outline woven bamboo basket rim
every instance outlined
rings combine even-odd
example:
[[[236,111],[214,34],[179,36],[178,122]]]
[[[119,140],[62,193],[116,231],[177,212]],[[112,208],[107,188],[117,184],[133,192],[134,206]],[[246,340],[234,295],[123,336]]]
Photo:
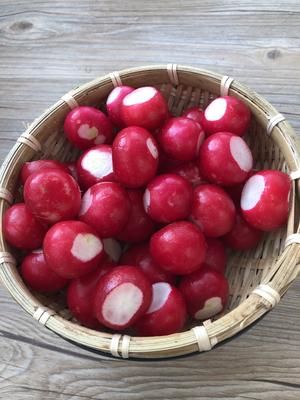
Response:
[[[43,325],[66,339],[91,349],[122,358],[163,358],[210,350],[217,344],[231,337],[244,329],[258,319],[276,305],[299,273],[300,248],[299,201],[300,191],[299,174],[300,168],[299,141],[292,128],[283,116],[266,100],[244,85],[229,77],[198,68],[173,64],[145,66],[127,69],[100,77],[69,92],[33,122],[21,136],[8,154],[0,170],[0,223],[2,227],[3,214],[11,203],[21,164],[42,153],[53,130],[60,129],[64,118],[69,110],[77,105],[95,104],[106,97],[112,88],[121,84],[135,86],[171,84],[170,101],[182,87],[193,87],[220,95],[228,94],[242,99],[250,108],[257,121],[280,149],[292,177],[292,194],[290,198],[290,210],[286,233],[287,238],[286,245],[274,264],[269,269],[257,288],[251,291],[246,299],[229,312],[214,321],[209,320],[184,332],[158,337],[131,337],[127,335],[94,331],[65,319],[54,310],[46,306],[31,293],[20,278],[14,257],[0,232],[0,277],[3,284],[18,303],[32,316]],[[182,109],[185,103],[184,97],[178,108]],[[71,151],[69,147],[64,150],[64,155]]]

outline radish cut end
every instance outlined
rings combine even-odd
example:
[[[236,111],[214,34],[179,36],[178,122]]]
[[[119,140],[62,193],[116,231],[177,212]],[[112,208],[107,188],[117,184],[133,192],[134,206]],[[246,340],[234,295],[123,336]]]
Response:
[[[153,98],[156,94],[157,92],[155,88],[151,87],[143,87],[137,89],[130,93],[124,98],[123,103],[126,106],[130,106],[136,104],[141,104],[146,102]]]
[[[151,198],[150,195],[150,191],[147,189],[146,189],[143,197],[143,201],[144,209],[147,213],[150,207]]]
[[[153,142],[154,141],[150,138],[149,137],[146,141],[146,143],[147,147],[154,159],[157,159],[158,157],[158,152],[157,148]]]
[[[85,155],[82,160],[82,167],[92,175],[97,178],[102,178],[108,175],[113,172],[112,157],[111,152],[92,150]]]
[[[81,138],[89,140],[94,139],[97,137],[98,133],[99,133],[97,128],[95,127],[91,127],[87,124],[83,124],[79,127],[78,132],[78,134]]]
[[[260,175],[254,175],[247,181],[243,189],[241,197],[241,208],[246,211],[250,210],[256,206],[260,199],[264,190],[265,186],[265,184],[264,177]]]
[[[158,310],[162,307],[163,307],[168,298],[171,291],[171,288],[170,284],[163,282],[159,282],[152,285],[152,301],[150,306],[146,313],[147,314],[153,313],[154,312]]]
[[[87,190],[82,199],[81,206],[79,213],[80,216],[85,214],[89,209],[91,205],[93,200],[93,196],[91,194],[91,189]]]
[[[205,116],[206,120],[211,121],[216,121],[222,118],[226,112],[227,104],[226,100],[222,98],[218,98],[209,104],[205,111]]]
[[[116,88],[112,90],[112,91],[109,95],[107,99],[107,104],[111,104],[112,103],[116,100],[120,93],[122,89],[120,88],[122,87],[116,87]]]
[[[249,148],[243,139],[237,136],[235,136],[230,139],[230,151],[233,158],[236,162],[240,168],[242,170],[246,172],[250,171],[253,165],[253,160],[251,152]]]
[[[217,314],[222,311],[223,307],[220,297],[213,297],[207,300],[206,300],[202,309],[195,313],[194,318],[200,320],[204,320],[213,316]]]
[[[120,245],[115,239],[111,238],[105,238],[107,239],[103,239],[104,250],[114,262],[118,262],[121,256],[122,250]]]
[[[87,262],[91,260],[98,255],[102,251],[103,247],[102,243],[99,238],[92,234],[86,233],[81,233],[75,236],[71,250],[71,253],[74,257],[83,262]]]

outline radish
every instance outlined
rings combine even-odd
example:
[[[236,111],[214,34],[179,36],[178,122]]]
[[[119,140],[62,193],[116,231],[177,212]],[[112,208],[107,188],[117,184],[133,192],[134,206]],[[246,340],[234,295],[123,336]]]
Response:
[[[165,166],[164,172],[175,174],[179,175],[186,179],[193,187],[195,187],[202,183],[206,183],[205,182],[200,173],[200,171],[198,165],[195,161],[190,161],[192,162],[189,162],[177,165],[171,165]]]
[[[221,273],[209,268],[203,268],[183,277],[180,283],[179,289],[185,298],[189,315],[198,320],[205,320],[219,314],[225,307],[228,297],[229,289],[227,280]]]
[[[119,132],[114,141],[112,153],[113,159],[113,167],[116,180],[128,187],[133,188],[137,188],[145,186],[155,175],[158,167],[158,148],[155,140],[151,134],[146,130],[140,127],[134,126],[123,129]]]
[[[203,264],[207,267],[217,271],[223,274],[224,274],[226,266],[227,258],[225,247],[222,241],[214,238],[206,238],[207,244],[208,246],[206,256]]]
[[[120,243],[116,240],[113,238],[106,238],[102,240],[104,246],[104,250],[110,260],[116,263],[118,263],[122,253],[122,249]]]
[[[64,123],[64,131],[67,137],[72,144],[80,149],[84,150],[93,146],[105,143],[111,143],[113,136],[113,127],[108,117],[101,111],[93,107],[85,106],[79,106],[70,111],[67,116]]]
[[[188,274],[198,269],[199,269],[201,263],[204,261],[207,249],[207,245],[203,234],[195,225],[190,222],[184,221],[180,221],[168,225],[158,231],[151,237],[150,244],[150,253],[156,263],[163,269],[169,272],[180,275]]]
[[[63,164],[67,167],[68,171],[76,181],[77,183],[78,181],[78,175],[76,166],[76,162],[66,162],[68,163]]]
[[[187,218],[191,211],[193,195],[192,187],[186,179],[174,174],[164,174],[156,177],[149,183],[144,194],[144,208],[147,214],[155,221],[163,223],[168,223]]]
[[[135,266],[118,266],[106,274],[101,278],[97,286],[94,301],[94,311],[96,316],[100,323],[109,328],[116,330],[123,330],[136,322],[146,311],[149,307],[152,299],[152,288],[150,283],[142,271]]]
[[[33,173],[26,180],[24,188],[24,197],[26,205],[37,218],[49,224],[53,224],[59,221],[64,220],[73,219],[77,217],[80,208],[81,196],[79,186],[72,176],[58,169],[46,169],[39,172]]]
[[[10,207],[5,213],[3,219],[3,234],[6,241],[11,245],[17,248],[30,250],[35,249],[41,246],[47,230],[47,226],[37,220],[24,203],[19,203]]]
[[[22,166],[20,173],[20,179],[22,184],[24,185],[28,177],[33,173],[42,171],[42,170],[51,168],[53,169],[57,169],[67,173],[71,173],[70,172],[66,165],[56,160],[34,160],[36,161],[25,162]]]
[[[127,86],[118,86],[111,91],[107,99],[106,104],[107,113],[110,119],[114,125],[120,127],[124,127],[124,125],[121,114],[121,108],[122,102],[125,96],[135,90],[134,88]]]
[[[246,133],[246,132],[249,127],[251,116],[250,110],[243,101],[231,96],[225,96],[217,98],[208,105],[203,114],[202,125],[207,135],[210,135],[218,132],[225,131],[231,132],[236,135],[241,136]]]
[[[93,227],[97,231],[101,238],[113,237],[121,232],[125,226],[129,218],[131,206],[129,198],[126,192],[119,184],[112,182],[103,182],[95,185],[88,189],[82,199],[81,208],[79,214],[79,219]]]
[[[201,108],[195,107],[193,107],[186,110],[182,113],[182,117],[185,117],[193,120],[201,124],[203,119],[203,111]]]
[[[160,282],[152,285],[152,291],[153,293],[151,305],[145,314],[138,321],[133,328],[139,336],[152,336],[167,335],[181,331],[185,324],[187,317],[187,313],[185,301],[180,291],[176,288],[165,282]]]
[[[280,227],[287,221],[289,209],[289,195],[291,187],[291,182],[289,176],[282,172],[274,170],[265,170],[257,173],[248,179],[243,189],[241,200],[241,207],[242,213],[245,219],[249,224],[258,229],[264,231],[270,231]]]
[[[142,244],[138,245],[134,245],[124,252],[121,258],[121,264],[128,265],[133,265],[139,267],[145,274],[151,283],[152,284],[158,282],[167,282],[171,284],[175,284],[177,278],[173,274],[166,271],[162,269],[156,264],[151,255],[148,244]]]
[[[22,262],[20,272],[24,282],[34,290],[41,292],[47,293],[51,293],[56,292],[63,288],[68,284],[68,280],[58,275],[50,268],[46,262],[44,257],[43,250],[39,249],[40,250],[35,250],[27,254],[24,258]]]
[[[126,95],[123,99],[121,107],[121,117],[126,126],[139,126],[146,129],[154,130],[160,127],[168,116],[168,106],[163,96],[156,88],[147,86],[145,87],[141,87]]]
[[[211,184],[204,184],[194,188],[194,194],[193,205],[191,215],[191,220],[196,223],[206,236],[211,237],[217,237],[222,236],[228,232],[233,228],[235,222],[236,212],[234,204],[228,194],[219,186]]]
[[[199,162],[199,166],[201,175],[210,182],[222,185],[234,185],[245,181],[253,165],[253,160],[251,151],[245,141],[240,137],[228,132],[219,132],[206,139],[200,149]]]
[[[200,124],[191,119],[184,117],[176,117],[168,120],[162,128],[158,136],[158,141],[161,147],[167,156],[179,161],[190,161],[194,159],[198,156],[200,148],[205,136],[204,132]]]
[[[105,254],[103,248],[103,244],[95,231],[88,225],[80,221],[64,221],[56,224],[49,229],[44,239],[43,248],[46,261],[51,269],[60,276],[68,279],[77,278],[86,274],[94,270],[103,258]]]

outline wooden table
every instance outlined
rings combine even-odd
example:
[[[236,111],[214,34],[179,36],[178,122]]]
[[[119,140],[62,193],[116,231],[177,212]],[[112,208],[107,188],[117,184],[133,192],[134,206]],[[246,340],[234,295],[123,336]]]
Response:
[[[92,1],[0,0],[0,157],[2,161],[13,143],[23,130],[26,123],[31,121],[68,90],[99,75],[130,66],[172,62],[202,67],[235,77],[264,96],[286,115],[296,130],[300,128],[300,2],[296,0],[270,2],[265,0],[245,1],[166,0]],[[158,362],[121,361],[106,359],[70,344],[39,325],[14,302],[4,289],[0,287],[0,400],[42,399],[51,400],[111,399],[268,399],[277,400],[300,399],[300,279],[290,289],[278,307],[240,336],[210,352],[180,359]]]

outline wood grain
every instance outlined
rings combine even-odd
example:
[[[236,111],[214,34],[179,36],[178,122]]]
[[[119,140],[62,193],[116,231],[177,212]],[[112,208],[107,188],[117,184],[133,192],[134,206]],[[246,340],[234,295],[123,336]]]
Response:
[[[56,0],[8,1],[0,0],[0,161],[2,161],[15,140],[23,130],[24,124],[31,121],[68,90],[99,75],[130,66],[171,62],[199,66],[232,76],[247,84],[265,97],[286,115],[296,130],[300,128],[300,4],[298,0],[269,2],[263,0],[247,1],[150,1],[66,1]],[[265,399],[300,399],[300,313],[300,283],[298,278],[278,307],[240,336],[208,353],[180,359],[157,362],[144,362],[109,360],[67,342],[40,326],[21,310],[4,290],[0,287],[0,399],[50,399],[64,400],[95,399]]]

